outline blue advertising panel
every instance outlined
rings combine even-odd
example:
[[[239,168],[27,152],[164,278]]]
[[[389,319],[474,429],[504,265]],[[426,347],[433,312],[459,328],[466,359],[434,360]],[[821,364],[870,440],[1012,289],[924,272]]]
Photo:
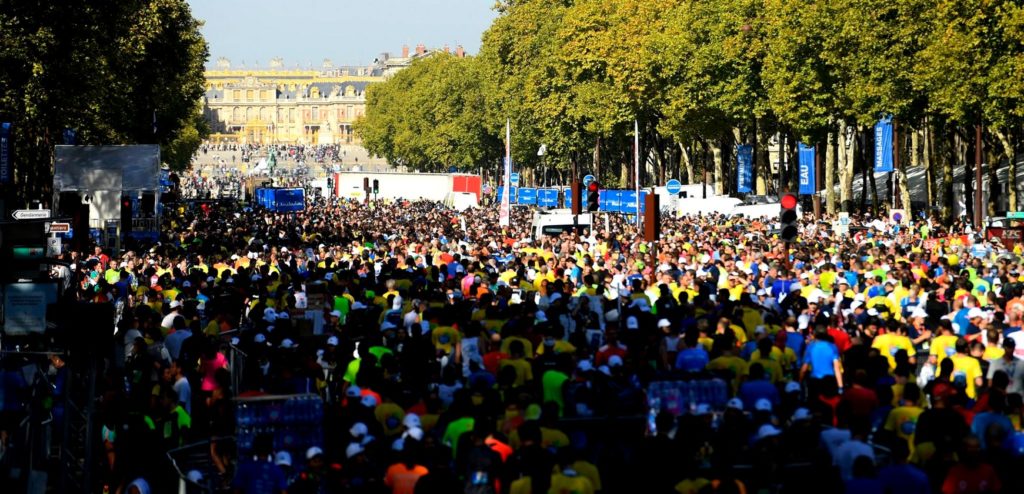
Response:
[[[551,207],[553,208],[558,206],[558,201],[559,193],[558,189],[538,189],[537,194],[537,205],[541,207]]]
[[[737,192],[742,193],[749,193],[752,191],[753,179],[753,146],[745,144],[736,146],[738,167],[737,186]]]
[[[510,203],[514,204],[516,203],[518,188],[516,187],[510,187],[511,194],[510,195]],[[504,197],[504,186],[497,186],[497,201],[502,201]]]
[[[637,196],[635,190],[623,190],[622,195],[621,204],[619,212],[626,214],[636,214],[637,206]],[[645,199],[648,191],[640,191],[640,212],[643,213],[645,209]]]
[[[11,126],[11,122],[0,123],[0,184],[6,184],[11,182],[12,175],[10,154]]]
[[[816,193],[815,172],[815,147],[807,146],[802,143],[798,143],[799,194],[804,195],[812,195]]]
[[[256,188],[255,193],[256,203],[267,209],[278,212],[291,212],[303,210],[305,206],[304,195],[305,191],[301,188]]]
[[[518,191],[517,204],[530,205],[535,205],[537,202],[537,189],[533,188],[520,188]]]
[[[623,190],[604,189],[599,191],[599,210],[605,212],[620,212]]]
[[[877,122],[874,128],[875,133],[874,150],[874,172],[891,172],[894,170],[893,165],[893,128],[891,116],[886,116]]]
[[[305,203],[304,196],[305,190],[301,188],[288,188],[284,189],[276,189],[276,194],[273,210],[281,212],[287,212],[302,211],[305,207]]]

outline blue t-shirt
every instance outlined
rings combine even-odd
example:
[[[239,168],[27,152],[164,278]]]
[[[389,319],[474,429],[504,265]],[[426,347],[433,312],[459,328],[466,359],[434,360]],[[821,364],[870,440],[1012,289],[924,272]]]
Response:
[[[771,382],[765,379],[750,380],[741,385],[738,396],[743,402],[745,410],[750,411],[754,411],[756,402],[760,399],[767,399],[773,406],[778,406],[780,402],[780,398],[778,390]]]
[[[810,365],[810,377],[817,379],[821,379],[827,376],[835,376],[834,361],[839,360],[839,353],[837,347],[832,343],[825,341],[816,341],[811,342],[808,346],[802,363]]]
[[[1012,422],[1007,416],[1000,413],[990,412],[983,412],[976,415],[971,426],[973,433],[978,436],[980,442],[983,449],[987,447],[986,443],[987,429],[993,425],[998,425],[1002,430],[1004,435],[1010,434],[1014,432],[1014,428]]]
[[[690,348],[679,351],[675,364],[676,369],[688,372],[699,372],[704,370],[710,359],[708,353],[700,345],[695,348]]]
[[[802,355],[805,343],[803,334],[798,332],[787,332],[786,335],[787,339],[786,342],[786,346],[792,350],[796,356]]]
[[[879,472],[877,478],[882,485],[884,492],[889,492],[903,494],[930,494],[930,488],[927,475],[921,470],[913,465],[905,464],[901,465],[894,465],[883,468]]]
[[[276,494],[285,490],[287,486],[284,473],[278,466],[268,461],[247,461],[240,464],[231,486],[245,494]]]

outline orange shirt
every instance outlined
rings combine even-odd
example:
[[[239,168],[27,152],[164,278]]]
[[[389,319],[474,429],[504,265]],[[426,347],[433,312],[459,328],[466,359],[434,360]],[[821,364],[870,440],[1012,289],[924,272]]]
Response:
[[[387,470],[384,478],[384,482],[386,486],[391,488],[392,494],[414,494],[415,486],[420,477],[424,476],[429,472],[427,468],[416,464],[412,469],[408,469],[404,463],[397,463],[390,466]]]

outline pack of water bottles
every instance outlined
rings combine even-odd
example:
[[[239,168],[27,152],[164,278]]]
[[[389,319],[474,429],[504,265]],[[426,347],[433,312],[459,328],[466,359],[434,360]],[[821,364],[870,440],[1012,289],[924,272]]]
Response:
[[[323,446],[323,403],[319,395],[303,394],[304,395],[264,396],[238,399],[236,409],[236,423],[237,445],[240,455],[247,455],[251,452],[256,438],[261,435],[268,434],[273,435],[275,451],[287,450],[295,454],[303,454],[310,446]]]
[[[717,410],[723,410],[729,398],[728,383],[721,379],[714,378],[686,381],[653,381],[648,385],[647,394],[648,404],[651,409],[664,410],[678,416],[693,410],[700,404],[706,404]]]

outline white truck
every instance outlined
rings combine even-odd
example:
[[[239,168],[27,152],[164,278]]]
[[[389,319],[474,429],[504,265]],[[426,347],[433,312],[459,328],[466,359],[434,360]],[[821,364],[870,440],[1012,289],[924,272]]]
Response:
[[[589,213],[583,213],[579,215],[573,215],[570,209],[552,209],[548,210],[537,210],[534,214],[531,229],[531,233],[534,240],[538,240],[549,235],[560,235],[561,233],[574,231],[578,233],[591,228],[592,224],[592,215]]]

